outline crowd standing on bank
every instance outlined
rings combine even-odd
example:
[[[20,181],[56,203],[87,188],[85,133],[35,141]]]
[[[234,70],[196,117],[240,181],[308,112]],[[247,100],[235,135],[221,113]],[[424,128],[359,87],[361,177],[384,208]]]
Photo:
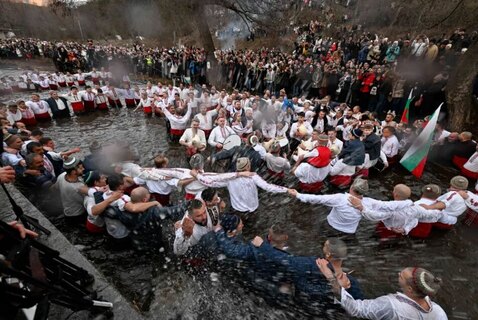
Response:
[[[30,91],[31,99],[7,104],[0,115],[3,139],[1,182],[15,181],[21,189],[42,211],[61,211],[69,222],[82,225],[91,233],[105,233],[117,240],[132,238],[138,241],[154,227],[161,234],[161,220],[175,220],[173,251],[178,256],[215,260],[220,253],[231,259],[248,261],[251,279],[273,281],[275,285],[264,290],[280,298],[293,292],[324,302],[335,293],[344,309],[352,315],[372,319],[401,319],[405,318],[446,319],[444,311],[429,298],[437,293],[441,280],[422,268],[405,268],[398,276],[402,292],[364,301],[357,279],[342,271],[342,264],[347,254],[346,243],[355,232],[361,219],[378,222],[376,232],[383,241],[409,236],[426,239],[435,229],[453,229],[460,219],[471,225],[476,224],[478,197],[467,189],[478,178],[477,146],[470,132],[447,132],[444,120],[436,128],[431,157],[454,165],[462,173],[450,180],[450,187],[444,194],[436,184],[423,186],[421,200],[410,201],[410,188],[402,183],[395,186],[392,201],[380,201],[367,197],[370,170],[390,170],[423,128],[442,96],[429,88],[434,85],[442,93],[448,76],[446,52],[456,46],[466,47],[465,41],[450,39],[441,52],[438,46],[444,42],[420,36],[408,44],[370,36],[343,42],[316,36],[319,26],[312,22],[292,54],[273,50],[216,52],[232,91],[196,84],[205,74],[190,71],[191,84],[167,85],[160,82],[138,86],[131,83],[128,71],[118,76],[88,57],[86,65],[77,64],[69,71],[62,69],[54,73],[25,72],[20,78],[2,78],[3,92]],[[137,165],[127,145],[102,146],[92,142],[89,155],[81,160],[77,155],[79,148],[57,151],[53,140],[35,126],[41,121],[65,121],[88,112],[107,112],[112,107],[144,111],[145,116],[164,117],[170,140],[182,144],[191,168],[171,168],[167,155],[157,156],[149,168]],[[285,226],[272,225],[266,238],[258,237],[248,244],[238,236],[259,207],[258,188],[271,193],[286,194],[301,201],[331,207],[327,219],[330,229],[323,231],[331,236],[324,246],[323,254],[314,257],[299,257],[285,251],[288,236]],[[430,82],[408,84],[400,71],[400,59],[420,60],[436,67]],[[415,94],[412,104],[423,113],[415,113],[411,123],[400,122],[404,102],[413,87]],[[1,53],[8,57],[18,41],[25,50],[38,50],[38,41],[19,40]],[[134,55],[136,49],[109,48],[115,58]],[[93,46],[95,52],[103,50],[89,44],[64,46],[68,54]],[[172,203],[170,195],[184,189],[184,201]],[[41,52],[61,50],[61,46],[44,44]],[[193,48],[192,54],[205,64],[205,53]],[[229,199],[221,199],[216,188],[228,188]],[[291,81],[289,77],[300,73],[307,76]],[[172,50],[162,51],[174,56]]]

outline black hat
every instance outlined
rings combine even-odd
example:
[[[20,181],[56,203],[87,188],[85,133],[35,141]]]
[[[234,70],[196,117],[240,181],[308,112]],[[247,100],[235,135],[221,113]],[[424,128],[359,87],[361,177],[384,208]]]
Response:
[[[232,231],[236,230],[240,222],[240,217],[234,214],[224,214],[221,218],[220,224],[226,233]]]
[[[363,134],[362,130],[358,128],[352,130],[352,135],[356,137],[356,138],[360,138]]]

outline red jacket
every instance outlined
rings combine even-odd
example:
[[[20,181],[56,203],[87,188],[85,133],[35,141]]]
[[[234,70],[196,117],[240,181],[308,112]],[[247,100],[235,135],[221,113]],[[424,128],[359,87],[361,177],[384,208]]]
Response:
[[[367,93],[369,93],[371,89],[371,85],[372,86],[375,79],[375,75],[372,71],[372,73],[368,73],[362,74],[359,78],[359,80],[363,83],[361,87],[360,88],[360,92]]]

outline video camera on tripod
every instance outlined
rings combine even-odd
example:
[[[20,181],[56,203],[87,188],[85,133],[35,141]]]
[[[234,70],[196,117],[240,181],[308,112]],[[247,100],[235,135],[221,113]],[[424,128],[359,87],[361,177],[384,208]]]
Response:
[[[100,312],[109,311],[113,306],[111,302],[97,300],[97,292],[90,288],[95,278],[85,270],[60,257],[59,252],[33,239],[28,238],[22,239],[17,231],[5,222],[0,221],[0,309],[2,313],[0,318],[14,318],[19,309],[31,308],[36,305],[35,316],[30,319],[47,319],[48,315],[50,302],[66,307],[74,311],[87,310],[94,312]],[[11,203],[15,214],[25,227],[48,235],[52,233],[40,225],[37,220],[24,214],[22,209],[17,205],[6,188],[2,183],[2,187]]]

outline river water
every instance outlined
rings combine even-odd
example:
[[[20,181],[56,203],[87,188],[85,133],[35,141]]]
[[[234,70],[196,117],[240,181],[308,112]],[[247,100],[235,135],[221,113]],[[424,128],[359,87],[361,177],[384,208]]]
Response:
[[[304,318],[329,319],[348,319],[341,312],[333,310],[317,314],[302,305],[294,303],[279,304],[268,301],[263,293],[254,290],[233,272],[220,272],[202,266],[193,268],[172,256],[170,247],[164,251],[157,247],[145,252],[136,252],[129,246],[120,249],[105,236],[90,235],[84,230],[65,225],[60,217],[51,219],[73,244],[77,245],[88,259],[147,317],[155,319],[300,319]],[[478,242],[477,230],[460,223],[452,231],[435,234],[428,240],[404,239],[393,245],[381,245],[374,235],[375,223],[363,220],[360,224],[355,240],[349,244],[349,256],[345,263],[346,270],[354,270],[354,276],[360,281],[366,297],[374,297],[396,291],[398,287],[397,272],[407,266],[422,266],[443,278],[443,286],[436,300],[446,311],[450,319],[478,319],[477,288],[478,251],[475,246]],[[152,157],[161,152],[167,152],[171,167],[186,167],[183,150],[168,143],[164,120],[155,117],[147,118],[140,112],[124,109],[103,113],[99,112],[41,126],[46,135],[55,140],[58,150],[80,146],[83,156],[87,154],[89,144],[94,140],[106,144],[114,140],[129,141],[136,149],[140,157],[139,164],[150,166]],[[288,226],[290,252],[299,255],[319,255],[327,235],[324,229],[329,208],[301,203],[284,195],[273,195],[260,193],[260,206],[255,220],[246,222],[243,234],[244,240],[250,240],[256,235],[264,235],[274,222],[286,222]],[[379,174],[373,172],[369,180],[371,197],[384,200],[390,199],[393,186],[397,183],[404,183],[412,187],[414,200],[418,199],[421,187],[428,183],[437,183],[445,190],[450,178],[457,173],[453,169],[434,165],[428,165],[421,180],[417,180],[401,167]],[[172,242],[173,226],[168,222],[163,227],[165,235]],[[13,96],[4,97],[0,100],[29,98],[27,94],[18,94]],[[0,75],[18,74],[19,70],[1,69]]]

